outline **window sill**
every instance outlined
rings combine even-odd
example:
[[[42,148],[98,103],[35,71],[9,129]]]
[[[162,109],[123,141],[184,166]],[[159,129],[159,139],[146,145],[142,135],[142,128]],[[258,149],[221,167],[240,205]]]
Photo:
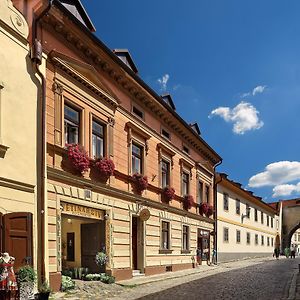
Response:
[[[159,252],[159,254],[171,254],[173,250],[169,249],[160,249]]]
[[[191,252],[191,250],[183,250],[182,248],[181,253],[182,254],[190,254]]]

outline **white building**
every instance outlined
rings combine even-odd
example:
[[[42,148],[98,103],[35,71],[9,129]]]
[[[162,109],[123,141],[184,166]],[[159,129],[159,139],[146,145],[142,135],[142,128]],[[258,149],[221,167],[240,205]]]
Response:
[[[260,197],[254,196],[253,193],[242,188],[240,184],[228,179],[226,174],[220,173],[217,177],[217,256],[218,262],[228,261],[254,257],[269,256],[273,254],[275,246],[279,244],[279,232],[280,228],[279,219],[276,214],[276,210],[263,201]]]
[[[291,239],[291,247],[294,247],[296,250],[296,255],[300,255],[300,229],[299,229],[297,230],[296,230]]]

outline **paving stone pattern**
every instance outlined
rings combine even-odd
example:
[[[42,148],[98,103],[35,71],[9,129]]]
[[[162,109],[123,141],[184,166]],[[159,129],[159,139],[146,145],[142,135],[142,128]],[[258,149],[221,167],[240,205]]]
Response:
[[[285,259],[269,261],[265,263],[210,276],[193,281],[140,298],[140,300],[147,300],[174,299],[178,300],[183,299],[187,300],[200,299],[260,299],[264,300],[273,299],[296,299],[297,295],[290,298],[289,292],[290,284],[294,274],[298,271],[298,263],[300,263],[300,258],[296,259]]]

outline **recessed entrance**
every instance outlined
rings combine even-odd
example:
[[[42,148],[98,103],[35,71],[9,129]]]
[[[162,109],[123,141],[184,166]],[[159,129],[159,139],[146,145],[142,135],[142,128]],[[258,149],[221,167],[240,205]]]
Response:
[[[137,216],[133,216],[132,219],[132,242],[131,240],[132,248],[132,269],[135,270],[139,270],[142,274],[144,271],[144,222]]]
[[[207,258],[210,257],[210,238],[209,231],[206,231],[198,228],[197,241],[197,262],[198,264],[202,264],[202,261],[207,261]]]
[[[96,265],[95,260],[96,253],[105,249],[105,220],[97,220],[88,218],[71,216],[67,215],[62,215],[62,228],[61,232],[62,246],[62,263],[63,269],[70,269],[87,268],[89,272],[100,273],[106,270],[102,270]]]

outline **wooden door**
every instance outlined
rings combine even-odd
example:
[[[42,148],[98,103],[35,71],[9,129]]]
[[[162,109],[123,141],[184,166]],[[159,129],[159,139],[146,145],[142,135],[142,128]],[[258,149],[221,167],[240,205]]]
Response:
[[[97,252],[101,251],[101,237],[103,234],[103,232],[101,236],[101,223],[97,222],[98,223],[81,224],[81,266],[89,268],[90,273],[91,272],[95,272],[99,273],[99,271],[104,271],[99,269],[101,268],[96,264],[95,259]]]
[[[137,237],[138,231],[138,218],[136,217],[132,217],[132,266],[133,270],[137,270],[138,268],[138,235]]]
[[[197,241],[197,262],[198,264],[202,264],[203,247],[202,237],[203,236],[198,236]]]
[[[11,256],[15,257],[15,270],[16,270],[27,262],[32,265],[33,260],[32,253],[32,217],[32,213],[19,212],[17,213],[13,213],[5,214],[3,217],[4,239],[3,240],[3,252],[8,252]]]

